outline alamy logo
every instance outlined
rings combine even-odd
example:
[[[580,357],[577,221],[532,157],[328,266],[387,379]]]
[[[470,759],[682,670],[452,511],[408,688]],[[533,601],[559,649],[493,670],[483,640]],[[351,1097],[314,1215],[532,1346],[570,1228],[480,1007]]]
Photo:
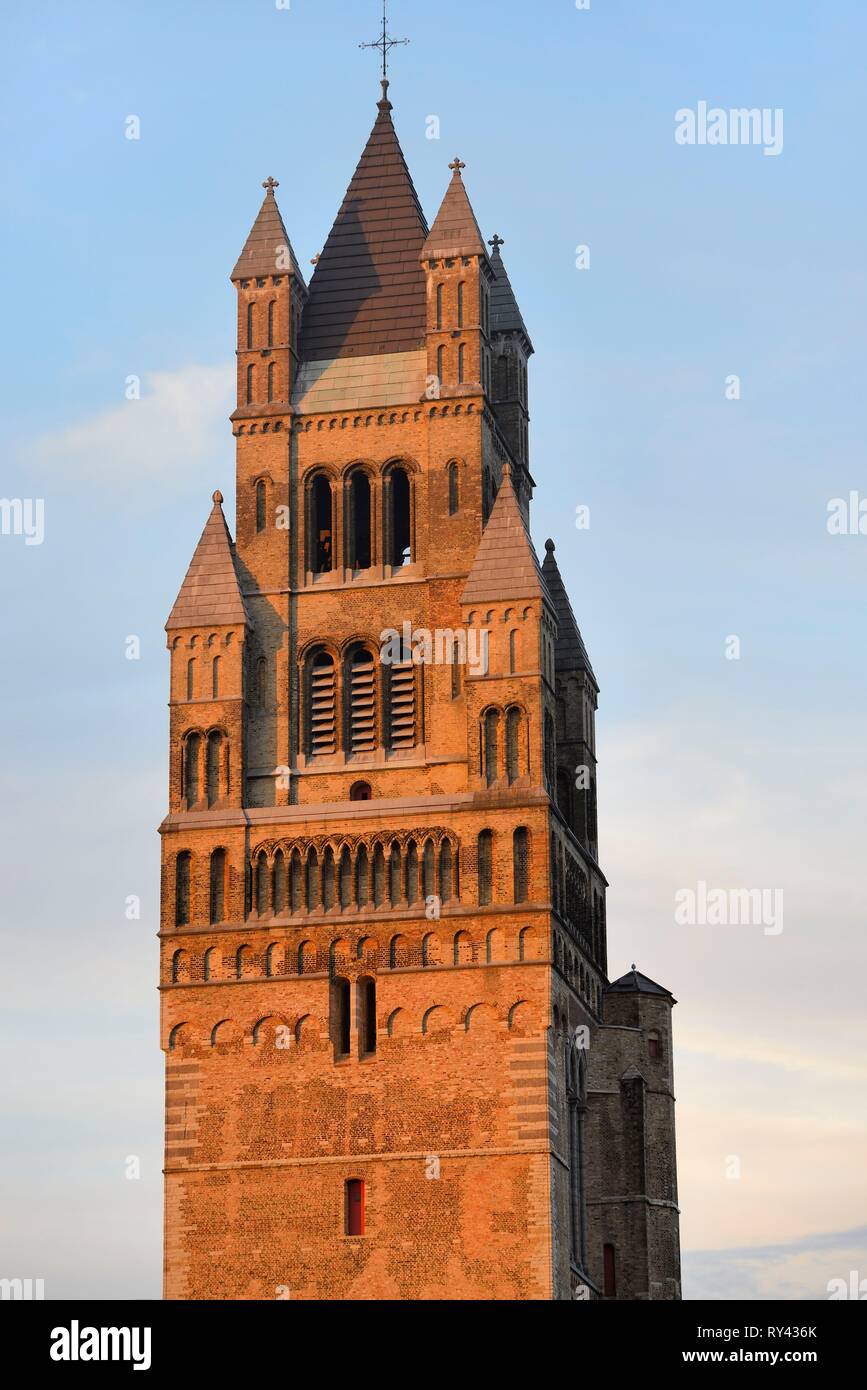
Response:
[[[705,881],[700,880],[695,889],[683,888],[675,892],[675,921],[677,925],[762,925],[765,936],[776,936],[783,932],[783,889],[731,889],[709,888]]]
[[[44,499],[18,498],[12,499],[2,498],[0,502],[0,533],[4,536],[23,536],[25,545],[32,546],[42,544],[44,539]]]
[[[55,1327],[51,1333],[50,1358],[56,1361],[132,1361],[134,1370],[148,1370],[151,1365],[151,1329],[147,1327],[81,1327],[77,1319],[73,1319],[69,1327]]]
[[[488,669],[488,632],[484,629],[437,629],[432,632],[426,629],[414,629],[410,621],[404,621],[401,632],[394,628],[384,629],[380,634],[380,662],[384,665],[401,665],[411,662],[417,665],[466,665],[472,674],[485,675]]]
[[[44,1300],[44,1279],[0,1278],[0,1300],[7,1301],[23,1301]]]
[[[675,141],[681,145],[747,145],[762,146],[764,155],[777,157],[783,150],[783,108],[735,108],[728,110],[708,106],[707,101],[698,101],[696,110],[681,108],[675,114]]]

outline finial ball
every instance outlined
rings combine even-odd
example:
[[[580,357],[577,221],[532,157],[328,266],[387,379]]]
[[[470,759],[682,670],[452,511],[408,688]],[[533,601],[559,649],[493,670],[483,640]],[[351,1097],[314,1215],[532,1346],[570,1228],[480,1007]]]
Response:
[[[555,542],[550,538],[546,540],[545,545],[546,552],[551,555],[553,555],[555,551]]]
[[[223,502],[223,497],[222,493],[217,489],[213,494],[213,503],[221,505]]]

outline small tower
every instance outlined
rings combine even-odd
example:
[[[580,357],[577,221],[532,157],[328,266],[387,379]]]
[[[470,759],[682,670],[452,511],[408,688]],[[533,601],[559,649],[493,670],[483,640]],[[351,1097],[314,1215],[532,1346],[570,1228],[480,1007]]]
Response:
[[[490,263],[493,280],[491,292],[490,327],[492,362],[492,384],[491,393],[493,408],[501,430],[515,457],[525,468],[529,468],[529,420],[528,361],[534,350],[500,252],[504,240],[495,234],[489,243],[492,248]]]
[[[427,282],[427,328],[428,378],[435,384],[430,394],[450,398],[490,392],[490,292],[493,278],[483,240],[460,173],[465,165],[457,158],[449,165],[453,177],[420,255]]]

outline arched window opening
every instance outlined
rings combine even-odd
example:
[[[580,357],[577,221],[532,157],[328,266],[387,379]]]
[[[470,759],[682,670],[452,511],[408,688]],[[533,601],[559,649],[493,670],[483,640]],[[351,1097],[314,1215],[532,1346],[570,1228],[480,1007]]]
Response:
[[[210,924],[220,924],[225,918],[226,853],[224,849],[217,849],[212,854],[210,860],[209,913]]]
[[[261,533],[266,528],[266,484],[264,480],[260,479],[256,484],[255,496],[256,510],[256,529],[257,533]]]
[[[459,506],[458,473],[458,466],[456,462],[450,462],[447,470],[448,486],[448,509],[449,515],[453,515],[457,513]]]
[[[659,1038],[657,1034],[649,1034],[647,1040],[647,1050],[649,1059],[657,1059],[661,1056]]]
[[[457,300],[457,328],[464,328],[464,302],[465,286],[463,282],[458,283]]]
[[[252,404],[254,396],[254,367],[251,363],[246,370],[246,404]]]
[[[444,380],[445,364],[445,350],[443,346],[437,347],[437,380],[441,386]]]
[[[399,846],[396,843],[392,845],[389,860],[389,898],[392,906],[398,906],[401,900],[401,858]]]
[[[467,932],[457,932],[454,938],[453,961],[455,965],[471,964],[473,960],[473,951],[472,940]]]
[[[252,348],[254,344],[254,303],[250,300],[247,304],[246,321],[247,349]]]
[[[268,364],[267,375],[267,400],[269,403],[274,401],[275,375],[275,368],[276,364],[273,361]]]
[[[483,737],[484,749],[484,774],[486,782],[490,787],[498,778],[498,747],[500,714],[496,709],[489,709],[484,715],[484,733]]]
[[[280,974],[278,955],[279,948],[276,943],[272,943],[267,948],[265,960],[265,973],[267,978],[272,978],[276,975]]]
[[[274,335],[275,311],[276,301],[272,299],[268,303],[267,326],[267,342],[269,347],[274,346]]]
[[[213,658],[212,667],[212,698],[217,699],[220,695],[220,676],[222,660],[219,656]]]
[[[205,951],[203,959],[203,978],[206,983],[214,978],[214,973],[218,958],[217,947],[211,947]]]
[[[335,904],[335,864],[333,851],[330,845],[325,848],[322,863],[322,881],[321,885],[322,899],[322,905],[325,911],[331,910]]]
[[[301,911],[304,901],[304,885],[302,861],[299,850],[295,849],[292,853],[289,866],[289,887],[288,895],[290,912],[294,914]]]
[[[361,1055],[373,1055],[376,1051],[376,990],[375,981],[369,977],[361,977],[357,984],[359,1042]]]
[[[528,832],[526,828],[520,827],[513,832],[513,863],[514,903],[522,903],[527,900],[528,888]]]
[[[389,732],[388,745],[391,750],[410,749],[416,745],[416,668],[411,659],[388,667],[388,698]]]
[[[422,860],[422,895],[425,901],[436,894],[435,871],[435,856],[433,843],[429,838],[424,845]]]
[[[320,474],[313,481],[310,496],[310,545],[309,566],[314,573],[326,573],[331,571],[333,563],[332,548],[333,541],[332,526],[332,493],[329,481],[325,476]]]
[[[441,331],[443,327],[443,307],[444,287],[441,283],[436,286],[436,326],[438,331]]]
[[[493,480],[489,469],[486,466],[483,471],[482,484],[482,515],[483,525],[486,525],[492,509],[494,497]]]
[[[214,806],[220,797],[220,761],[223,742],[221,734],[215,730],[208,734],[207,742],[206,765],[206,794],[208,806]]]
[[[556,785],[555,769],[556,761],[556,750],[554,725],[550,712],[546,711],[544,718],[544,756],[546,781],[549,792],[553,792]]]
[[[257,857],[255,875],[255,903],[257,912],[261,917],[267,914],[269,903],[269,869],[266,855],[262,853]]]
[[[506,720],[506,766],[507,780],[511,784],[517,780],[520,772],[519,761],[519,745],[521,713],[517,707],[513,706],[507,711]]]
[[[197,663],[195,658],[190,658],[187,663],[186,698],[189,701],[193,700],[195,696],[196,668]]]
[[[359,754],[374,751],[377,745],[376,704],[376,664],[373,654],[369,649],[362,647],[352,652],[348,665],[348,680],[347,743],[350,753]]]
[[[345,909],[351,906],[353,898],[353,886],[352,863],[349,849],[345,845],[340,856],[338,875],[338,893],[340,908]]]
[[[332,1039],[334,1047],[335,1057],[349,1056],[351,1023],[350,1010],[350,983],[348,979],[338,976],[333,982],[332,991]]]
[[[453,875],[452,846],[450,841],[444,839],[440,847],[439,895],[442,903],[446,903],[451,900],[453,889]]]
[[[350,801],[367,801],[372,799],[372,790],[370,784],[360,780],[352,785],[350,791]]]
[[[357,852],[355,868],[355,899],[359,909],[365,908],[369,901],[369,863],[367,851],[364,845],[360,845]]]
[[[185,744],[184,773],[184,787],[186,802],[189,810],[199,802],[199,770],[201,739],[199,733],[193,733],[188,736]]]
[[[465,377],[465,357],[466,353],[465,344],[461,343],[458,349],[458,383],[463,384]]]
[[[308,749],[311,756],[333,755],[336,751],[336,688],[334,659],[328,652],[320,650],[313,657],[309,665],[308,690],[308,724],[307,737]]]
[[[374,850],[373,865],[373,900],[376,907],[382,906],[385,901],[386,891],[386,866],[383,846],[377,842]]]
[[[414,840],[410,840],[406,848],[405,863],[405,901],[410,905],[416,902],[418,894],[418,875],[419,867],[417,846]]]
[[[412,562],[411,547],[411,496],[410,481],[407,473],[402,467],[394,467],[388,476],[388,489],[390,501],[390,551],[389,562],[394,569]]]
[[[365,1232],[365,1186],[363,1181],[359,1179],[347,1180],[345,1187],[345,1235],[350,1236],[363,1236]]]
[[[175,920],[177,926],[189,925],[190,919],[191,852],[183,851],[177,855],[176,864],[176,907]]]
[[[493,859],[493,833],[489,830],[483,830],[478,837],[478,897],[479,905],[487,905],[491,903],[492,897]]]
[[[320,904],[319,888],[318,861],[316,850],[311,848],[308,854],[306,862],[305,903],[307,910],[313,912]]]
[[[300,943],[298,950],[297,970],[299,975],[312,972],[315,967],[315,957],[313,943],[308,941]]]
[[[517,669],[517,630],[513,629],[509,632],[509,641],[508,645],[509,659],[509,673],[514,674]]]
[[[286,869],[283,851],[278,849],[274,856],[271,878],[271,896],[272,910],[274,915],[284,914],[286,907]]]
[[[370,568],[372,561],[372,513],[370,480],[364,472],[358,471],[352,475],[349,490],[349,565],[351,569],[360,571]]]
[[[171,979],[172,983],[178,983],[182,974],[182,968],[185,964],[185,952],[178,950],[173,953],[171,968]]]

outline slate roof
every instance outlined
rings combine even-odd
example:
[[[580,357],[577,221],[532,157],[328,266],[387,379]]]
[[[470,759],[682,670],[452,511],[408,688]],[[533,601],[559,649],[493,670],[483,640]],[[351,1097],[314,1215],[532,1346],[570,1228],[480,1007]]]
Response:
[[[598,685],[555,558],[555,544],[550,538],[546,543],[546,555],[542,567],[542,573],[553,603],[558,623],[558,634],[555,644],[555,666],[563,670],[585,669],[593,680]]]
[[[461,256],[486,255],[484,243],[462,179],[459,164],[456,159],[452,178],[432,228],[421,253],[424,259],[438,259]]]
[[[607,986],[605,992],[632,992],[652,994],[673,998],[670,991],[659,985],[637,970],[634,965],[627,973]]]
[[[190,565],[166,625],[167,632],[180,628],[243,623],[252,626],[241,592],[235,561],[235,551],[222,510],[222,494],[215,491],[212,510],[192,558]]]
[[[492,334],[510,332],[521,332],[528,340],[532,352],[532,344],[503,261],[500,252],[498,239],[495,237],[490,262],[495,278],[490,293],[490,321]]]
[[[272,187],[268,187],[265,197],[230,278],[234,280],[287,274],[291,272],[304,284],[303,277],[298,269],[298,263],[283,222]]]
[[[502,601],[509,599],[548,597],[541,569],[512,486],[510,465],[506,464],[503,470],[503,479],[462,594],[461,602],[465,604]]]
[[[390,101],[385,96],[378,104],[378,115],[312,277],[303,323],[302,354],[305,359],[320,360],[347,356],[410,351],[424,346],[426,327],[426,281],[420,265],[420,254],[429,231],[392,122]]]

